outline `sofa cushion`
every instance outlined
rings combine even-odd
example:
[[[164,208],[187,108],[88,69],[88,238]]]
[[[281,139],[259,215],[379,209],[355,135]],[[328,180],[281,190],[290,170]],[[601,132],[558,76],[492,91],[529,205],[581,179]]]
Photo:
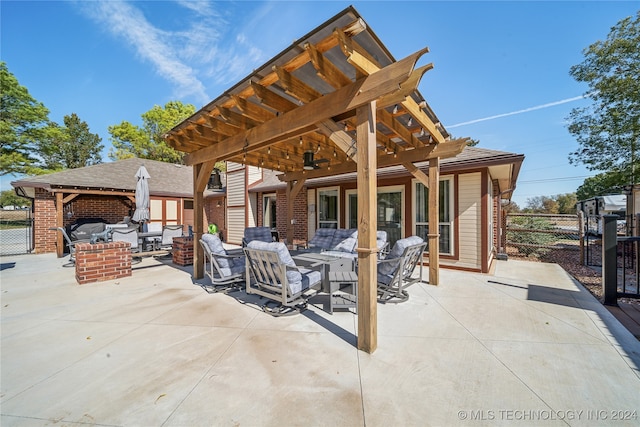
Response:
[[[255,240],[266,242],[272,242],[273,240],[270,227],[266,227],[249,227],[244,230],[244,240],[248,243]]]
[[[357,229],[337,229],[334,233],[330,249],[336,251],[340,251],[350,253],[354,251],[357,244]]]
[[[331,245],[336,229],[330,228],[318,228],[313,238],[309,241],[309,245],[319,247],[323,249],[330,249]]]

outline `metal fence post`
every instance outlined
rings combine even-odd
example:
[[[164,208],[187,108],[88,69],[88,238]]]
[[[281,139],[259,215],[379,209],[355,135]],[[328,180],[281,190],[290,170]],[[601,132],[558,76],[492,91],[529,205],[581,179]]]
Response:
[[[618,215],[602,215],[603,224],[602,231],[602,280],[604,300],[602,304],[609,305],[617,305],[617,223]]]

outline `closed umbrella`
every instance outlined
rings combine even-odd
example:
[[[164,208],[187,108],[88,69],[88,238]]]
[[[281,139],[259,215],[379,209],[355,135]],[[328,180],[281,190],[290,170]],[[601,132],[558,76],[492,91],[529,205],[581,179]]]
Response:
[[[137,179],[136,191],[135,195],[136,209],[133,215],[132,220],[136,222],[143,222],[148,221],[150,217],[149,210],[150,201],[149,200],[149,188],[148,181],[151,177],[146,169],[142,164],[135,175]]]

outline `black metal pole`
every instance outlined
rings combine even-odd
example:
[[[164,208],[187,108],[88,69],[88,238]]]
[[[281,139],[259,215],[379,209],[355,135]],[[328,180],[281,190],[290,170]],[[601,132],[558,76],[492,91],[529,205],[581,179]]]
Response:
[[[618,215],[602,215],[603,224],[602,231],[602,275],[603,295],[604,297],[603,304],[608,305],[617,305],[617,223]]]

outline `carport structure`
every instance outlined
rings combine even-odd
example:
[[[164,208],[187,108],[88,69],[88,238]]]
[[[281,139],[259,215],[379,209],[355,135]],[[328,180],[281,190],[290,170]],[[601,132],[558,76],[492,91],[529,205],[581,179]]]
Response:
[[[376,203],[377,199],[377,169],[401,164],[429,189],[429,283],[438,285],[439,234],[438,230],[439,196],[439,160],[459,154],[469,138],[452,140],[417,89],[422,76],[434,66],[429,64],[416,68],[417,60],[429,50],[425,47],[397,62],[354,8],[348,7],[303,37],[166,134],[165,140],[177,150],[186,152],[185,162],[194,168],[194,216],[195,232],[194,277],[203,277],[203,255],[197,241],[203,233],[203,193],[215,162],[230,161],[283,172],[278,178],[287,183],[287,224],[293,217],[293,201],[307,179],[357,171],[358,221],[358,348],[371,354],[377,347]],[[428,175],[413,164],[429,159]],[[293,227],[288,227],[287,242],[293,242]]]

